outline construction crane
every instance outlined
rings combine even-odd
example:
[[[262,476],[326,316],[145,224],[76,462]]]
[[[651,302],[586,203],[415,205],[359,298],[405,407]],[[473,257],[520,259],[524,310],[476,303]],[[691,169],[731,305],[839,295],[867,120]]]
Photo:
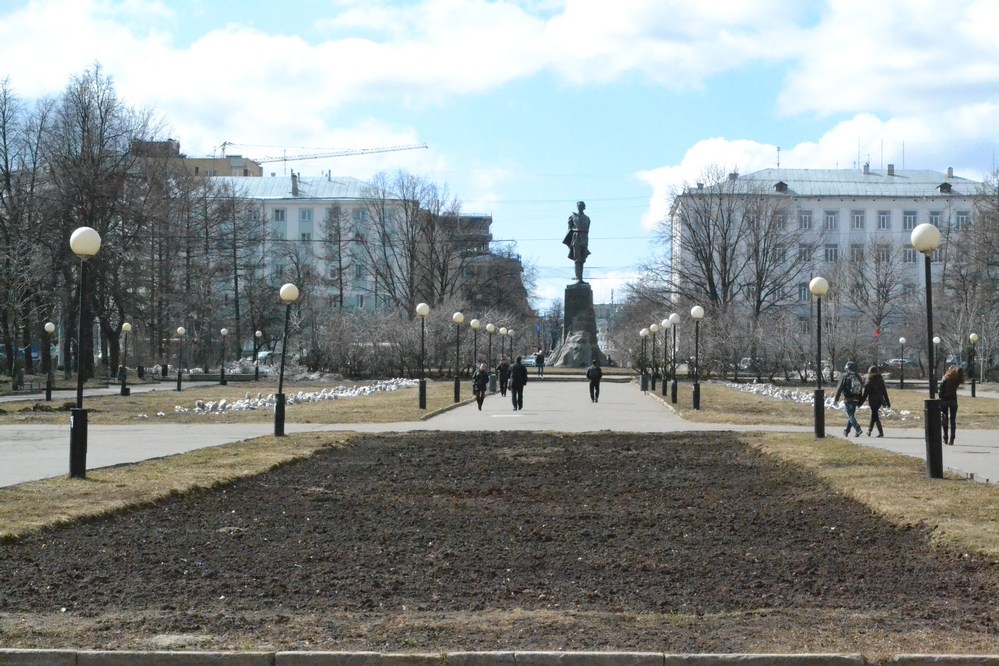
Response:
[[[429,148],[426,143],[415,144],[344,150],[332,151],[308,154],[292,155],[283,154],[279,156],[268,156],[260,158],[248,158],[260,164],[279,162],[283,162],[285,173],[287,162],[294,161],[346,156],[362,155]],[[246,145],[225,141],[221,145],[224,158],[227,146]]]

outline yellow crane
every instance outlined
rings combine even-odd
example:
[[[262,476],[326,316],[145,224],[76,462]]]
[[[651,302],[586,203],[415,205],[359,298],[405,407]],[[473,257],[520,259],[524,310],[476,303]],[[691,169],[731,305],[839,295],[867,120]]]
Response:
[[[287,171],[287,162],[294,161],[346,156],[374,154],[381,153],[429,148],[425,142],[418,144],[412,144],[380,147],[327,151],[315,153],[287,155],[284,151],[281,156],[267,156],[260,158],[248,158],[260,164],[282,162],[284,171]],[[221,144],[222,156],[225,157],[227,147],[241,145],[245,147],[252,147],[246,144],[237,144],[229,141],[225,141]]]

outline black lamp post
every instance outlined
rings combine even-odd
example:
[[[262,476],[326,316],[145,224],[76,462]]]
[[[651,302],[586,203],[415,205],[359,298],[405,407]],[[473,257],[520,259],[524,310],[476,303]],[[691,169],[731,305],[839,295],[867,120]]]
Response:
[[[120,396],[130,396],[130,390],[127,384],[127,353],[128,335],[132,330],[132,325],[128,322],[124,322],[121,327],[123,339],[122,350],[122,360],[120,370]]]
[[[698,411],[700,408],[700,385],[699,380],[700,376],[699,359],[699,322],[704,316],[704,309],[700,306],[694,306],[690,312],[691,316],[695,321],[695,359],[694,380],[692,396],[692,407]]]
[[[259,343],[263,334],[261,330],[256,330],[254,334],[254,382],[259,381]]]
[[[650,385],[650,390],[654,392],[656,389],[657,367],[656,346],[656,334],[659,328],[658,324],[654,323],[650,325],[649,330],[651,335],[652,355]]]
[[[969,369],[971,386],[971,397],[976,398],[975,356],[975,349],[979,336],[975,333],[970,333],[969,338],[970,344],[968,365]]]
[[[101,237],[97,231],[89,227],[80,227],[73,232],[70,238],[71,251],[81,259],[79,291],[79,327],[77,343],[77,386],[76,407],[71,410],[70,471],[70,477],[85,479],[86,471],[88,416],[87,410],[83,408],[84,366],[82,359],[84,334],[89,323],[87,308],[88,300],[85,295],[87,288],[87,260],[95,256],[101,247]]]
[[[666,379],[668,373],[667,370],[667,348],[671,326],[672,326],[668,317],[661,320],[660,327],[664,333],[663,341],[662,362],[662,371],[661,392],[663,397],[666,397],[668,393],[668,383]]]
[[[219,385],[227,385],[227,380],[225,374],[226,341],[229,332],[227,328],[223,328],[220,330],[221,342],[220,377]]]
[[[932,314],[932,293],[931,256],[939,245],[941,237],[940,231],[933,224],[925,223],[917,226],[911,233],[911,243],[916,250],[924,254],[928,359],[930,370],[929,398],[924,403],[924,413],[927,475],[931,478],[943,478],[940,407],[936,394],[934,345]]]
[[[489,323],[486,326],[486,330],[488,334],[488,341],[487,364],[491,371],[490,373],[489,390],[491,394],[496,393],[496,374],[491,350],[493,334],[496,332],[495,324]]]
[[[904,389],[904,371],[906,363],[904,353],[904,348],[906,341],[906,337],[900,337],[899,340],[901,350],[900,351],[900,363],[899,361],[900,369],[900,379],[899,386],[900,390]]]
[[[640,390],[644,392],[648,391],[648,380],[646,355],[647,345],[647,340],[650,334],[650,330],[647,328],[642,328],[639,332],[641,340],[640,373]]]
[[[470,322],[470,326],[473,330],[473,368],[477,368],[479,363],[477,355],[477,341],[478,331],[481,326],[480,320],[474,317]]]
[[[816,389],[814,393],[814,430],[816,438],[825,438],[825,409],[824,390],[822,386],[822,361],[821,338],[823,321],[821,308],[822,298],[828,291],[829,287],[828,281],[822,277],[814,277],[809,284],[809,290],[816,298],[817,325],[816,332]]]
[[[52,399],[53,367],[52,369],[51,336],[56,329],[55,324],[51,322],[47,322],[44,326],[44,330],[46,334],[45,339],[45,343],[47,347],[48,353],[47,357],[48,361],[46,372],[46,381],[45,400],[50,403]]]
[[[511,358],[515,358],[514,345],[514,329],[507,329],[507,336],[509,340],[508,347],[509,347],[508,352]]]
[[[292,305],[299,299],[300,293],[296,285],[287,282],[280,288],[279,297],[286,306],[285,320],[284,324],[280,365],[279,372],[279,383],[278,392],[276,396],[274,433],[277,438],[285,435],[285,410],[286,402],[283,390],[283,378],[287,346],[289,324]]]
[[[454,382],[454,403],[460,402],[460,386],[461,382],[460,375],[460,331],[461,325],[464,321],[464,315],[460,311],[453,313],[452,320],[455,324],[456,338],[456,360]]]
[[[426,409],[426,392],[425,369],[425,319],[430,311],[429,305],[425,303],[419,303],[416,308],[416,313],[419,317],[421,322],[421,338],[420,359],[419,382],[419,409]]]
[[[182,352],[183,350],[183,338],[186,333],[185,327],[181,326],[176,329],[176,331],[178,338],[178,359],[177,378],[176,389],[178,392],[182,391],[182,378],[183,356]]]
[[[681,318],[677,313],[671,313],[668,319],[672,329],[671,375],[671,383],[670,396],[672,404],[676,404],[678,400],[678,389],[676,369],[676,345],[677,327]]]
[[[500,352],[500,356],[504,357],[506,353],[505,348],[505,341],[508,334],[508,329],[505,327],[500,327],[498,331],[500,338],[500,343],[501,347]]]
[[[937,375],[937,365],[939,361],[939,345],[942,341],[939,336],[934,336],[932,341],[933,343],[933,350],[934,352],[931,360],[930,379],[930,391],[931,395],[936,395],[938,386]]]

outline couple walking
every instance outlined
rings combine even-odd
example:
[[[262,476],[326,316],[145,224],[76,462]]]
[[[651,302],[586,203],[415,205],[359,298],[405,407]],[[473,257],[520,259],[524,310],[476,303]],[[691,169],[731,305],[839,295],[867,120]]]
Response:
[[[855,433],[858,438],[862,434],[862,429],[856,417],[856,410],[867,401],[871,411],[870,425],[867,430],[867,436],[871,435],[874,428],[878,431],[877,437],[883,437],[884,433],[880,418],[879,411],[882,406],[890,408],[891,404],[883,378],[877,366],[870,366],[866,381],[860,376],[855,362],[851,361],[846,364],[835,395],[834,402],[838,403],[842,395],[848,421],[843,435],[849,436],[851,429],[855,429]]]
[[[522,363],[522,357],[518,356],[513,365],[506,368],[501,366],[506,365],[506,359],[502,361],[499,369],[501,380],[501,395],[506,395],[507,381],[508,377],[513,407],[515,411],[523,409],[523,391],[528,379],[527,369]],[[482,363],[472,379],[473,387],[473,394],[481,411],[489,381],[489,374],[486,364]]]

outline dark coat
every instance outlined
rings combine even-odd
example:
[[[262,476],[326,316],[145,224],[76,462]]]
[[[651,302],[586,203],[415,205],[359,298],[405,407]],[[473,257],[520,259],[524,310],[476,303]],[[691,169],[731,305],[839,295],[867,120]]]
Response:
[[[957,390],[961,383],[960,378],[956,376],[946,377],[946,375],[939,385],[938,392],[940,400],[952,401],[957,402]]]
[[[864,389],[864,395],[860,404],[867,403],[872,410],[880,409],[882,406],[891,407],[891,405],[884,380],[881,374],[868,375],[868,380]]]
[[[524,387],[528,380],[528,375],[527,368],[519,362],[516,362],[511,368],[510,375],[511,373],[511,387],[515,389],[520,389]]]
[[[489,379],[489,375],[488,371],[483,370],[479,370],[472,376],[473,391],[485,391],[488,385]]]
[[[602,370],[599,366],[594,363],[588,369],[586,373],[586,377],[592,382],[599,383],[602,377]]]
[[[511,370],[511,366],[505,362],[501,362],[497,367],[497,371],[500,382],[506,382],[509,378]]]

